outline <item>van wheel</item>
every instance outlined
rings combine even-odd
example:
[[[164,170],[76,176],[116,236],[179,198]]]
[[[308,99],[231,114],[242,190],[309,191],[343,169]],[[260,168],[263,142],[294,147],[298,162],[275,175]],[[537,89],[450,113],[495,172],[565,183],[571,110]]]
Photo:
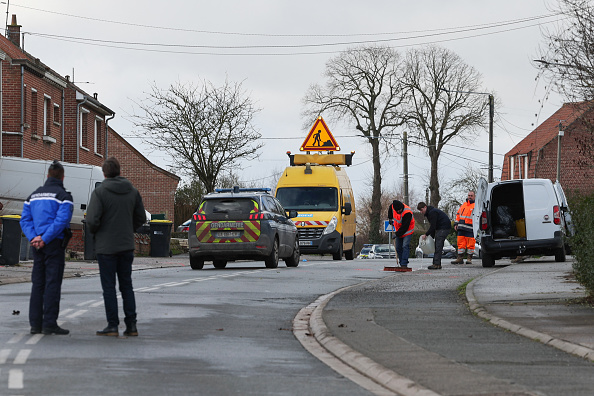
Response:
[[[566,257],[564,248],[563,247],[555,251],[555,261],[558,262],[564,262],[566,261]]]
[[[193,270],[196,270],[203,269],[204,264],[204,260],[197,257],[190,256],[190,265]]]
[[[270,255],[265,258],[265,266],[268,268],[277,268],[278,266],[279,254],[279,243],[277,238],[275,237],[272,249]]]
[[[342,242],[339,247],[338,252],[334,253],[333,254],[333,260],[342,260],[343,253]]]
[[[227,261],[225,260],[214,260],[213,262],[213,266],[218,269],[223,269],[226,267]]]
[[[287,267],[297,267],[299,263],[300,257],[300,253],[298,240],[296,237],[294,244],[293,252],[292,253],[289,257],[284,259]]]
[[[350,250],[344,252],[345,259],[348,260],[353,260],[355,256],[355,251],[354,253],[355,248],[355,244],[354,241]]]
[[[493,267],[495,264],[495,260],[493,256],[492,255],[483,253],[481,258],[483,267]]]

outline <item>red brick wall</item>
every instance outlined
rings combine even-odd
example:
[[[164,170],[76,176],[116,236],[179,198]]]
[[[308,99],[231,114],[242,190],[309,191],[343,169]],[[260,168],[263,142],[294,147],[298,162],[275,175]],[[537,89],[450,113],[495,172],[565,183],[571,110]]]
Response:
[[[157,167],[151,163],[127,142],[110,128],[108,139],[108,156],[113,156],[117,158],[121,165],[121,175],[130,180],[139,191],[143,199],[145,209],[152,214],[165,214],[165,219],[173,221],[174,217],[174,201],[175,191],[179,182],[179,177]]]

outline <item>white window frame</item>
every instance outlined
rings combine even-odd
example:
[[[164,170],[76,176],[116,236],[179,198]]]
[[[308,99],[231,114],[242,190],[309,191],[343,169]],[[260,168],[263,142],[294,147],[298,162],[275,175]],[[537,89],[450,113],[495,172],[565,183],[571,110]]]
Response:
[[[83,119],[84,119],[83,115],[86,114],[90,114],[90,111],[82,107],[80,108],[79,121],[79,144],[80,148],[81,148],[88,151],[89,149],[83,145]]]
[[[45,94],[44,93],[43,112],[43,135],[46,136],[49,134],[48,128],[47,130],[48,124],[48,120],[50,115],[49,112],[51,104],[51,98],[49,95]],[[53,119],[52,122],[53,124]]]
[[[97,116],[95,117],[94,128],[94,142],[93,140],[94,147],[94,151],[96,154],[100,154],[98,151],[98,141],[100,137],[99,138],[98,123],[103,123],[103,119],[101,117]]]

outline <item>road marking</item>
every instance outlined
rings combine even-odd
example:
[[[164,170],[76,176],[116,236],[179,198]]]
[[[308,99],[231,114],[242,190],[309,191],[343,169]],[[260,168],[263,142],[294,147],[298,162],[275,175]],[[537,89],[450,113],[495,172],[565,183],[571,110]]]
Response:
[[[20,369],[11,369],[9,371],[8,388],[11,389],[23,389],[23,371]]]
[[[89,310],[79,310],[67,316],[67,318],[69,318],[71,319],[79,316],[87,312]]]
[[[0,350],[0,364],[5,364],[11,352],[11,349],[4,349]]]
[[[8,341],[7,344],[15,344],[19,342],[20,342],[25,335],[25,333],[19,333],[21,334],[17,334]]]
[[[71,312],[72,311],[74,310],[72,309],[67,309],[60,311],[60,316],[64,316]]]
[[[104,302],[103,301],[100,301],[96,302],[90,305],[90,307],[97,307],[103,305]]]
[[[37,335],[33,335],[27,342],[24,343],[27,345],[34,345],[38,343],[43,337],[43,334],[35,334]]]
[[[29,356],[32,351],[31,349],[23,349],[18,352],[18,353],[13,362],[13,364],[18,364],[20,365],[25,364]]]
[[[84,306],[88,304],[92,304],[94,302],[98,300],[90,300],[88,301],[82,302],[76,305],[77,306]]]

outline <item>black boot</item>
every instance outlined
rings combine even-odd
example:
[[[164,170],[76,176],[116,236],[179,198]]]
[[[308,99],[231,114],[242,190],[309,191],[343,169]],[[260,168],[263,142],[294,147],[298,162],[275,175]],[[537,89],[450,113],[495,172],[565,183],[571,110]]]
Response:
[[[137,325],[136,327],[136,322],[130,322],[126,324],[126,329],[123,334],[126,336],[138,336]]]
[[[96,332],[96,335],[101,336],[115,336],[115,337],[119,336],[118,326],[108,326],[102,330]]]
[[[60,335],[65,335],[69,334],[69,330],[61,328],[62,327],[56,326],[54,327],[47,327],[42,329],[42,333],[45,335],[53,335],[51,334]]]

